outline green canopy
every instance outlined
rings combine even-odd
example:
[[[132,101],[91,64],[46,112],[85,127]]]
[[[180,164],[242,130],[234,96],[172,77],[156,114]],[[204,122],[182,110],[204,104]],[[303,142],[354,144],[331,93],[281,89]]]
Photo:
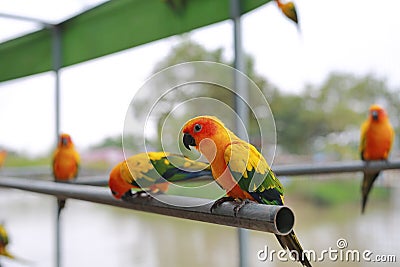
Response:
[[[61,67],[68,66],[96,58],[174,35],[183,33],[201,27],[225,20],[230,18],[230,0],[114,0],[105,3],[56,25],[61,35]],[[40,30],[6,42],[0,43],[0,82],[53,70],[52,51],[52,30],[48,26]],[[241,7],[242,14],[250,11],[270,1],[271,0],[241,0]]]

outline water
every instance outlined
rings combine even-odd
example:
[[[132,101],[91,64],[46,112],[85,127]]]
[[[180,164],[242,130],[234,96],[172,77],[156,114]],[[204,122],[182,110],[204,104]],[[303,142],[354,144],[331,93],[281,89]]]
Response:
[[[238,266],[237,232],[234,228],[162,216],[69,199],[62,215],[62,267],[90,266],[107,267],[143,266],[150,267],[173,266]],[[400,262],[400,214],[396,212],[400,206],[400,189],[392,193],[393,198],[387,203],[370,201],[365,215],[361,216],[359,202],[335,208],[318,208],[308,203],[303,203],[287,198],[287,204],[295,211],[296,217],[295,230],[304,248],[316,250],[317,254],[327,248],[337,249],[336,241],[340,238],[345,238],[348,244],[347,249],[370,250],[375,254],[394,254]],[[17,190],[0,189],[0,220],[5,222],[11,241],[9,251],[32,262],[28,266],[53,267],[55,262],[54,255],[54,243],[56,202],[54,197]],[[292,262],[268,261],[262,262],[257,259],[257,252],[268,246],[268,249],[280,250],[278,242],[272,234],[253,231],[249,231],[249,252],[250,266],[301,266]],[[328,259],[324,262],[315,262],[312,266],[373,266],[377,263],[353,262],[333,262]],[[0,258],[3,267],[27,266],[18,262]],[[378,266],[396,266],[395,263],[380,264]]]

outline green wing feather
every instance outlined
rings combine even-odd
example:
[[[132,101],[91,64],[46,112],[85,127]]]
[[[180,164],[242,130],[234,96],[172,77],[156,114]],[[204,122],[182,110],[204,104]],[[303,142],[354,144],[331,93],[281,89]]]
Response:
[[[251,194],[256,201],[266,204],[281,205],[283,204],[283,187],[282,185],[270,168],[264,157],[260,154],[254,146],[243,141],[244,142],[235,142],[228,146],[225,151],[224,156],[230,171],[240,187],[242,189]]]
[[[1,223],[0,225],[0,246],[4,246],[8,245],[9,241],[7,233],[3,225]]]
[[[170,182],[183,181],[189,179],[206,175],[211,176],[211,169],[209,164],[194,161],[187,158],[182,155],[160,152],[150,152],[138,154],[127,159],[128,169],[129,174],[127,173],[122,177],[129,177],[127,182],[135,186],[138,186],[146,188],[156,183],[161,183],[166,181]]]

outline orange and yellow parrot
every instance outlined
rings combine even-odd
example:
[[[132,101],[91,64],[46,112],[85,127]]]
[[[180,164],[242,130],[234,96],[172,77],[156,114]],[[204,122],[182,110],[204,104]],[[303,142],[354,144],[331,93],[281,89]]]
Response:
[[[225,201],[241,201],[237,207],[243,206],[246,201],[254,201],[262,204],[273,205],[283,205],[283,186],[272,171],[265,159],[254,146],[242,140],[229,130],[224,125],[218,118],[211,116],[202,116],[191,119],[183,125],[183,143],[186,148],[190,150],[190,146],[194,146],[199,152],[205,156],[210,163],[213,177],[216,181],[226,191],[227,196],[216,201],[212,206],[212,210]],[[300,255],[300,260],[303,265],[310,267],[311,265],[306,257],[302,260],[303,250],[293,230],[288,235],[276,235],[279,242],[284,249],[289,249],[294,254]]]
[[[9,244],[9,240],[8,235],[5,228],[3,224],[0,224],[0,255],[13,259],[15,258],[7,249],[7,245]]]
[[[0,169],[4,164],[5,160],[7,156],[7,151],[5,150],[1,150],[0,153]]]
[[[68,182],[73,180],[77,177],[79,168],[80,161],[80,157],[77,151],[76,151],[70,135],[64,133],[60,135],[56,151],[54,152],[53,159],[53,174],[55,181],[62,182]],[[58,199],[59,211],[65,206],[65,200]]]
[[[210,166],[206,163],[194,161],[187,158],[182,155],[167,153],[169,152],[149,152],[147,153],[141,153],[130,157],[126,160],[117,164],[110,173],[109,182],[110,189],[114,197],[118,199],[125,199],[133,196],[131,190],[133,188],[137,188],[148,189],[151,193],[166,192],[170,183],[175,182],[182,181],[203,176],[211,176]]]
[[[376,160],[387,160],[394,140],[394,132],[386,112],[381,106],[375,104],[370,106],[368,119],[361,125],[360,149],[361,159],[366,162]],[[364,172],[364,176],[362,184],[362,213],[364,213],[368,195],[376,178],[379,176],[380,172]]]
[[[285,16],[291,20],[296,23],[297,27],[299,27],[299,25],[297,13],[296,8],[293,2],[290,1],[286,3],[283,3],[279,0],[275,0],[279,8]]]

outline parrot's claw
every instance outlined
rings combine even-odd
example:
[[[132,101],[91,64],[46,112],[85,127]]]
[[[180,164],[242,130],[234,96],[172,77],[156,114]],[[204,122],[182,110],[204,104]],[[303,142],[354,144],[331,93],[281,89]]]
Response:
[[[238,202],[234,208],[234,216],[237,217],[237,215],[240,210],[241,209],[247,204],[251,202],[250,200],[246,199],[245,199],[240,202]]]
[[[152,196],[146,191],[144,190],[140,190],[142,191],[138,191],[133,194],[132,197],[148,198]]]
[[[232,197],[225,196],[227,197],[223,197],[219,199],[214,202],[210,209],[210,210],[212,214],[214,210],[223,203],[228,201],[231,202],[236,200]]]
[[[132,191],[130,190],[126,192],[125,193],[121,198],[123,201],[126,201],[132,198],[133,196]]]

